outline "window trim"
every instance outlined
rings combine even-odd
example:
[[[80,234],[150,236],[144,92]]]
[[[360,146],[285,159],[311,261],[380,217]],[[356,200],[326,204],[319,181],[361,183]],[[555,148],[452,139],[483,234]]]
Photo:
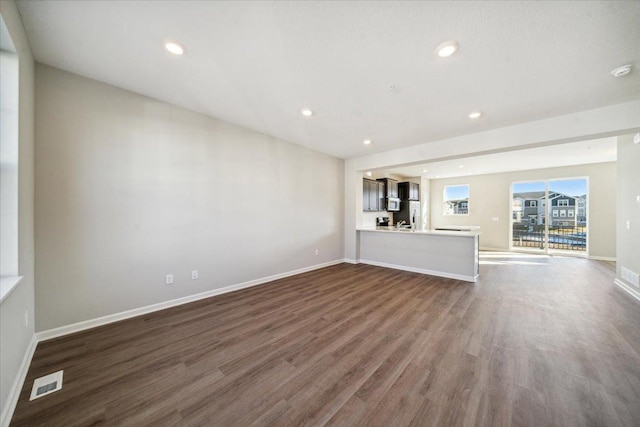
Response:
[[[469,210],[470,202],[470,184],[456,184],[454,185],[445,185],[442,192],[443,198],[442,206],[443,216],[468,216],[470,209]],[[446,193],[447,189],[453,187],[467,187],[467,194],[466,201],[461,201],[464,199],[459,199],[461,200],[459,204],[459,209],[464,209],[460,206],[464,203],[466,204],[465,213],[450,213],[448,208],[449,204],[449,200],[446,197]],[[450,199],[453,200],[458,200],[456,199]]]
[[[0,304],[8,297],[22,280],[24,276],[9,276],[0,278]]]
[[[1,281],[0,302],[4,299],[20,281],[19,270],[19,198],[20,165],[19,160],[20,104],[20,59],[15,51],[1,50],[0,55],[2,59],[2,72],[3,78],[0,93],[2,100],[2,106],[0,113],[0,119],[3,125],[3,133],[0,143],[0,149],[2,157],[2,173],[7,173],[7,180],[3,180],[0,190],[0,201],[3,205],[3,213],[0,222],[0,277]],[[0,17],[0,24],[6,30],[6,25],[1,14]],[[12,43],[10,36],[8,41]]]

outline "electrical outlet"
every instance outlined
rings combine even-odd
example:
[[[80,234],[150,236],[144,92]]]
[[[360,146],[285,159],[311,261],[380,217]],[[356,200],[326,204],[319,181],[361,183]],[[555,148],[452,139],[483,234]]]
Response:
[[[167,285],[172,284],[174,283],[174,279],[173,274],[168,274],[167,273],[165,282]]]
[[[315,249],[315,255],[319,255],[319,250],[317,249]]]
[[[192,270],[191,275],[192,280],[198,279],[199,275],[198,277],[198,270]]]
[[[495,216],[493,218],[492,216],[492,221],[497,222],[499,221],[499,217]]]
[[[29,311],[27,310],[25,310],[25,316],[24,314],[25,323],[25,327],[28,327],[29,325]]]
[[[630,220],[627,220],[626,223],[626,228],[629,230],[631,227]]]

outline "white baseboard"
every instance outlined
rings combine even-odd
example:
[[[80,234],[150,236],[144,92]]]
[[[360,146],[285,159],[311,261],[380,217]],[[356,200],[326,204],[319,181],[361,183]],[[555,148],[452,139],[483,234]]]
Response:
[[[100,326],[172,307],[207,298],[259,285],[276,280],[311,271],[345,262],[344,258],[311,266],[237,284],[192,295],[146,306],[89,320],[84,321],[36,333],[37,341],[43,341],[90,329]]]
[[[3,407],[0,416],[0,427],[8,427],[14,412],[31,363],[38,341],[37,336],[34,334],[28,346],[16,375],[13,383]]]
[[[640,301],[640,292],[637,290],[633,288],[620,279],[619,278],[615,278],[614,283],[626,292],[639,301]]]
[[[471,276],[461,275],[450,273],[431,270],[412,267],[399,265],[391,264],[375,261],[360,259],[359,262],[365,264],[401,270],[418,273],[441,277],[454,279],[466,281],[471,282],[477,282],[479,275]]]
[[[612,262],[616,262],[617,258],[616,257],[612,257],[594,256],[590,256],[587,258],[594,260],[607,261]]]
[[[357,264],[360,262],[357,260],[348,258],[344,258],[343,261],[346,263],[353,264]]]

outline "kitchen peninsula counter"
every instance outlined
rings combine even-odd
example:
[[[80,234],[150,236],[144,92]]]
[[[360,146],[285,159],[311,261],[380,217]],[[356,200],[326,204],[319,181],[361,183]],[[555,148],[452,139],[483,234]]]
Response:
[[[473,282],[477,281],[479,274],[479,234],[478,230],[468,231],[430,230],[400,230],[394,227],[362,227],[357,229],[358,237],[359,262],[368,264]]]

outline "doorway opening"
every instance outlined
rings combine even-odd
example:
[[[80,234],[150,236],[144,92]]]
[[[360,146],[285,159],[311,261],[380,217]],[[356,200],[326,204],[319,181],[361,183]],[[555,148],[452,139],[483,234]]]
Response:
[[[579,177],[520,182],[513,182],[511,186],[511,232],[510,250],[550,254],[559,254],[583,256],[588,256],[588,177]]]

